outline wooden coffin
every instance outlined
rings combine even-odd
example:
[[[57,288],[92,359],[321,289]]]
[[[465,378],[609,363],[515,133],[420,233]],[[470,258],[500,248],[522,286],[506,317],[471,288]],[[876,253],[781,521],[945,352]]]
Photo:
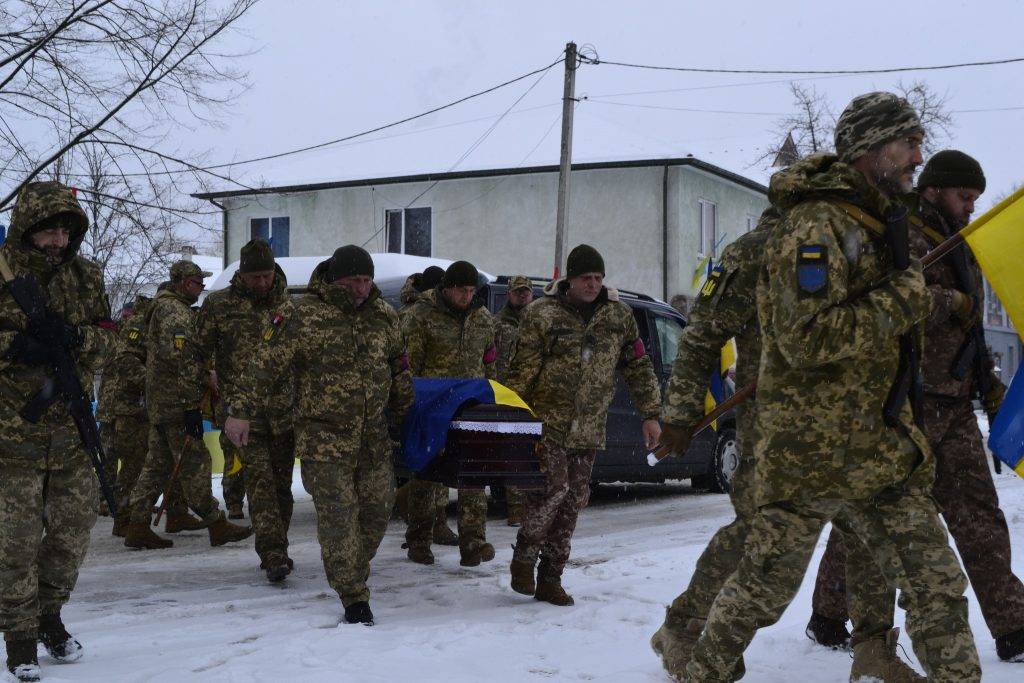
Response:
[[[451,421],[445,448],[417,477],[441,482],[452,488],[482,488],[486,486],[511,486],[525,490],[541,490],[547,483],[535,453],[536,446],[541,439],[543,422],[525,410],[504,405],[478,404],[461,410]]]

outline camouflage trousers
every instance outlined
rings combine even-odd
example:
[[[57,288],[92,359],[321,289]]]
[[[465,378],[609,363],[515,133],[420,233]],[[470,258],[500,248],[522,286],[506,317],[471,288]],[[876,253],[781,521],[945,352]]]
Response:
[[[665,620],[683,624],[690,618],[706,620],[716,597],[743,557],[753,520],[757,511],[754,484],[754,464],[751,457],[741,461],[733,477],[730,495],[737,517],[716,533],[698,559],[687,589],[672,602]],[[859,594],[854,597],[854,642],[882,636],[893,627],[895,593],[888,588],[882,573],[863,547],[850,570],[860,578],[853,585],[860,586]],[[819,577],[834,567],[834,557],[827,550],[819,566]],[[847,620],[846,596],[844,591],[842,598],[842,620]],[[839,549],[843,550],[841,533],[834,527],[833,535],[839,540]],[[839,570],[846,571],[844,551]],[[862,547],[854,536],[850,541]],[[741,454],[743,442],[740,435]],[[830,536],[830,547],[834,545]]]
[[[924,430],[936,458],[936,477],[933,494],[956,546],[990,632],[995,639],[1024,627],[1024,585],[1011,569],[1011,549],[1007,524],[998,500],[973,408],[967,399],[951,401],[929,396],[924,403]],[[842,606],[846,589],[841,564],[827,577],[820,577],[814,595],[821,593],[820,601],[830,606]]]
[[[263,567],[283,563],[288,556],[288,530],[293,510],[292,479],[295,461],[294,434],[290,431],[282,435],[272,435],[262,432],[251,432],[245,450],[233,449],[242,459],[246,492],[249,498],[250,516],[255,538],[255,549]],[[220,437],[221,446],[231,445],[223,431]]]
[[[149,435],[149,448],[143,469],[129,498],[129,514],[131,523],[149,523],[152,504],[163,492],[176,460],[182,458],[177,480],[181,487],[187,507],[199,515],[206,524],[212,524],[222,516],[218,502],[212,494],[211,457],[202,440],[186,439],[182,423],[150,424]]]
[[[448,489],[444,484],[425,480],[415,479],[409,482],[406,541],[410,547],[422,547],[429,548],[433,541],[433,530],[439,501],[448,501]],[[486,525],[487,503],[486,492],[482,489],[458,489],[457,524],[460,548],[465,551],[479,546],[486,542]]]
[[[847,551],[843,536],[837,527],[833,526],[828,537],[826,547],[820,563],[812,599],[812,611],[817,614],[838,621],[846,622],[849,617],[847,602],[846,577]]]
[[[713,605],[684,677],[687,682],[732,681],[731,673],[758,629],[776,622],[797,593],[822,528],[828,521],[845,526],[862,540],[890,585],[900,588],[900,604],[906,611],[906,626],[918,658],[931,681],[938,683],[980,681],[980,664],[967,617],[966,582],[931,497],[892,490],[865,501],[821,500],[799,503],[777,503],[762,507],[754,518],[748,540],[748,548],[735,573],[726,582]],[[862,576],[850,575],[851,584],[871,583],[874,570],[864,562]]]
[[[107,454],[108,468],[116,470],[116,475],[107,477],[114,480],[115,496],[119,510],[118,516],[127,520],[129,516],[130,495],[140,475],[146,459],[148,450],[149,422],[145,419],[121,416],[112,421],[104,424],[104,431],[108,439]],[[175,481],[167,508],[168,512],[183,514],[187,511],[184,502],[180,482]]]
[[[331,461],[312,461],[303,459],[299,465],[304,488],[311,494],[317,519],[317,533],[327,579],[346,607],[358,602],[369,601],[370,593],[367,583],[370,572],[370,564],[384,537],[390,516],[394,493],[394,475],[389,445],[373,447],[364,444],[357,453],[346,453]]]
[[[89,460],[81,447],[77,433],[62,429],[51,434],[47,442],[38,443],[39,460],[0,460],[0,629],[8,640],[35,636],[39,615],[58,612],[69,599],[89,544],[90,532],[97,518],[99,486]],[[44,461],[59,464],[47,468],[41,465]]]
[[[531,491],[524,494],[522,523],[518,531],[515,554],[525,560],[536,561],[539,556],[538,578],[557,579],[561,577],[571,552],[571,540],[581,510],[586,507],[590,494],[590,479],[596,455],[594,450],[569,449],[547,440],[542,440],[538,446],[537,453],[541,468],[548,480],[545,491]]]
[[[233,465],[233,460],[238,450],[224,437],[223,432],[220,440],[225,463],[222,478],[222,492],[225,504],[228,508],[236,506],[242,508],[248,488],[247,479],[248,473],[245,467],[233,474],[229,473]],[[253,514],[250,508],[250,516]]]

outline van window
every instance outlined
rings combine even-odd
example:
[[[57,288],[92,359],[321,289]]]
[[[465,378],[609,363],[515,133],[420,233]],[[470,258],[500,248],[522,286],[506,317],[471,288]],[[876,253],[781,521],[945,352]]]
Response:
[[[661,315],[654,314],[655,323],[661,355],[662,363],[665,370],[670,370],[678,353],[678,346],[682,328],[680,324],[676,319]]]

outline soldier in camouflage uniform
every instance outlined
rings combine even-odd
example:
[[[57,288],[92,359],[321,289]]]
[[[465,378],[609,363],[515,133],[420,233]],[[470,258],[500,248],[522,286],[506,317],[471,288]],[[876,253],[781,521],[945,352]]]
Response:
[[[930,267],[924,276],[934,300],[932,313],[926,321],[922,365],[925,395],[923,416],[924,431],[936,457],[937,477],[932,491],[955,543],[1002,661],[1024,661],[1024,586],[1010,567],[1011,546],[1005,517],[1001,511],[971,400],[977,394],[991,421],[1000,406],[1005,388],[993,371],[991,360],[983,347],[980,360],[974,326],[981,324],[981,305],[984,300],[982,274],[970,251],[962,248]],[[925,254],[968,223],[976,201],[985,188],[985,176],[977,161],[960,151],[948,150],[933,155],[919,177],[917,193],[904,200],[916,208],[917,220],[911,220],[911,247],[917,257]],[[817,584],[815,592],[828,604],[842,603],[845,590],[841,575]]]
[[[68,634],[59,616],[75,585],[97,515],[99,492],[96,476],[63,400],[52,402],[38,423],[29,423],[18,414],[50,378],[49,349],[61,344],[73,355],[82,385],[87,387],[117,343],[100,267],[78,254],[89,220],[70,189],[57,182],[32,182],[22,189],[14,206],[6,242],[0,248],[0,256],[15,276],[32,275],[46,295],[51,312],[43,325],[29,327],[28,320],[5,286],[0,287],[0,464],[0,626],[6,642],[8,671],[20,680],[38,680],[37,643],[41,641],[50,655],[61,662],[80,658],[82,646]]]
[[[434,491],[435,501],[435,516],[432,537],[432,544],[458,547],[459,541],[457,534],[447,525],[447,509],[449,501],[449,488],[441,483],[418,479],[412,479],[399,489],[396,495],[397,505],[404,519],[408,522],[408,504],[410,497],[423,497],[430,495],[423,489],[428,488]],[[400,320],[405,318],[412,305],[425,293],[433,290],[440,283],[445,270],[437,266],[430,266],[421,273],[417,273],[408,277],[400,293],[400,300],[402,307],[399,311]],[[402,548],[408,548],[407,542]]]
[[[270,246],[258,237],[241,248],[239,268],[227,289],[212,293],[205,300],[197,317],[192,342],[202,363],[212,362],[217,379],[222,405],[216,412],[223,415],[227,406],[232,405],[237,383],[265,337],[273,334],[282,321],[294,317],[294,308],[288,297],[285,273],[275,262]],[[294,467],[294,437],[292,427],[293,387],[290,375],[281,373],[276,384],[269,387],[265,407],[251,416],[249,441],[244,451],[237,449],[246,473],[244,479],[249,499],[256,551],[269,581],[280,582],[290,573],[292,564],[288,555],[288,529],[293,509],[292,474]],[[221,440],[226,453],[236,450],[222,431]]]
[[[662,443],[678,454],[685,453],[690,443],[690,430],[704,415],[703,401],[711,374],[718,371],[721,347],[735,337],[738,354],[736,377],[740,387],[755,382],[761,357],[761,336],[756,307],[756,288],[765,242],[781,215],[771,206],[763,214],[755,230],[738,238],[723,251],[720,261],[703,285],[679,341],[679,348],[665,396]],[[680,678],[704,626],[713,601],[742,558],[757,505],[754,486],[753,427],[756,398],[751,398],[737,408],[737,438],[742,459],[731,481],[730,496],[737,518],[716,533],[699,559],[688,587],[667,609],[665,621],[651,639],[651,646],[660,657],[668,674]],[[874,581],[862,581],[854,605],[869,612],[858,615],[858,640],[891,630],[893,623],[893,602],[895,598],[864,547],[854,559],[867,565],[851,567],[855,575],[874,574]],[[741,659],[736,673],[743,671]],[[823,557],[821,572],[827,568]],[[851,634],[845,633],[846,644]]]
[[[156,549],[171,547],[174,543],[157,535],[150,529],[151,503],[161,494],[177,460],[181,463],[178,477],[187,505],[199,515],[213,546],[246,539],[252,532],[251,528],[235,526],[226,520],[217,500],[212,494],[211,457],[204,443],[200,405],[204,391],[205,371],[189,341],[196,313],[191,308],[204,288],[203,279],[211,275],[190,261],[179,261],[170,267],[171,285],[156,296],[150,313],[145,337],[147,354],[145,392],[150,425],[148,454],[142,471],[129,499],[130,520],[124,543],[127,548]]]
[[[571,538],[579,515],[589,499],[591,474],[597,450],[605,447],[607,412],[614,394],[616,369],[623,374],[635,407],[641,416],[644,442],[651,447],[659,440],[660,389],[631,309],[619,300],[617,290],[603,286],[605,270],[603,257],[589,245],[579,245],[569,254],[565,279],[553,281],[544,289],[545,297],[531,304],[524,313],[506,383],[528,403],[544,423],[544,434],[537,452],[548,483],[545,491],[525,494],[524,513],[511,564],[513,590],[559,606],[570,606],[574,601],[561,586],[561,576],[569,558]]]
[[[251,417],[265,412],[268,395],[281,375],[291,375],[295,384],[295,442],[303,484],[312,497],[317,517],[317,532],[328,581],[341,598],[347,623],[373,623],[367,584],[371,562],[385,534],[393,500],[394,480],[391,433],[395,435],[413,401],[413,388],[397,314],[373,283],[374,265],[369,253],[357,246],[346,245],[315,269],[309,282],[309,293],[295,304],[293,313],[264,338],[264,344],[233,389],[225,431],[234,444],[244,446],[250,438]]]
[[[448,267],[438,287],[424,294],[409,308],[402,321],[402,327],[408,346],[410,367],[414,376],[425,377],[491,378],[497,357],[492,316],[476,297],[478,270],[466,261],[456,261]],[[486,542],[486,493],[480,489],[460,489],[458,495],[458,533],[462,566],[475,566],[493,559],[495,550],[492,545]],[[422,564],[431,564],[435,561],[430,549],[436,500],[432,487],[418,486],[409,492],[407,541],[409,560]]]
[[[507,302],[494,316],[498,354],[496,378],[499,382],[504,382],[518,333],[520,320],[524,309],[534,298],[532,281],[526,275],[516,275],[509,279],[507,289]],[[515,487],[506,487],[505,491],[508,525],[514,527],[520,526],[522,515],[522,495]]]
[[[740,657],[758,629],[775,622],[795,595],[823,526],[830,520],[863,540],[891,585],[898,587],[914,649],[931,681],[980,681],[980,665],[967,617],[966,582],[929,494],[936,466],[928,444],[915,423],[910,400],[887,400],[898,372],[905,345],[899,340],[930,314],[932,300],[917,260],[902,270],[893,266],[905,244],[898,235],[904,210],[893,198],[910,189],[923,135],[916,113],[905,100],[888,93],[872,93],[855,98],[836,122],[836,156],[823,154],[771,178],[770,200],[784,215],[768,237],[757,290],[758,314],[763,336],[755,431],[757,506],[745,555],[716,598],[682,680],[689,681],[732,681]],[[908,679],[887,667],[882,672],[870,668],[896,648],[896,629],[855,644],[851,680]],[[880,236],[872,227],[882,219],[893,221]],[[883,406],[899,412],[883,414]]]

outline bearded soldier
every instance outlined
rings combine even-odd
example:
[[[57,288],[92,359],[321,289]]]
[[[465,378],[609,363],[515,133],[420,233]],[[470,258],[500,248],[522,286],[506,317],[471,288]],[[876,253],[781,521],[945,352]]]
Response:
[[[61,347],[72,356],[81,382],[86,387],[117,343],[100,267],[78,254],[88,227],[88,219],[71,189],[57,182],[33,182],[23,187],[14,206],[9,232],[0,252],[5,275],[33,277],[45,295],[48,311],[42,324],[29,325],[28,318],[5,285],[0,291],[0,455],[0,630],[4,631],[8,671],[21,681],[38,680],[37,643],[41,642],[53,658],[64,663],[81,658],[82,648],[62,624],[61,609],[74,589],[96,517],[99,500],[97,480],[74,423],[59,395],[49,403],[36,423],[22,417],[23,410],[52,379],[52,353]]]
[[[553,281],[545,289],[545,297],[527,307],[505,383],[520,395],[544,421],[544,435],[537,452],[547,479],[547,489],[524,495],[524,513],[511,565],[512,589],[558,606],[569,606],[575,602],[560,585],[578,515],[589,499],[591,474],[597,450],[605,447],[607,412],[614,394],[616,369],[621,371],[641,419],[644,442],[651,448],[659,440],[660,389],[630,307],[618,300],[618,291],[604,286],[605,267],[602,256],[590,245],[579,245],[568,255],[565,279]]]
[[[496,342],[498,353],[496,373],[498,381],[503,382],[505,378],[518,334],[520,320],[524,309],[533,299],[533,284],[529,277],[517,274],[509,279],[507,289],[507,301],[495,315]],[[505,487],[508,526],[518,527],[521,523],[522,509],[521,493],[513,487]]]
[[[768,237],[757,291],[758,315],[763,337],[755,431],[757,509],[743,559],[717,596],[682,681],[731,681],[742,654],[758,628],[774,623],[795,595],[823,526],[830,520],[856,534],[869,549],[891,586],[898,587],[916,653],[931,681],[980,681],[980,665],[967,617],[966,582],[929,494],[935,471],[933,456],[913,416],[917,405],[916,355],[920,340],[913,328],[928,316],[932,302],[918,262],[908,256],[905,209],[895,198],[910,189],[923,135],[917,114],[905,100],[889,93],[872,93],[854,98],[838,120],[834,139],[838,155],[819,154],[771,178],[770,199],[783,215]],[[856,643],[851,681],[878,677],[859,669],[858,661],[875,661],[871,654],[896,649],[896,630]]]
[[[492,317],[476,296],[479,275],[476,267],[465,261],[456,261],[447,268],[439,285],[419,298],[403,317],[402,326],[408,346],[410,367],[414,376],[429,377],[491,378],[497,356]],[[493,546],[486,542],[486,519],[487,503],[484,491],[479,489],[460,489],[458,496],[458,536],[462,566],[475,566],[493,559],[495,554]],[[433,564],[434,557],[430,549],[435,516],[436,496],[432,487],[420,485],[410,491],[408,511],[409,523],[406,535],[409,559],[420,564]]]
[[[193,305],[204,288],[203,279],[211,275],[192,262],[182,260],[170,267],[171,285],[156,296],[149,318],[146,335],[146,401],[150,427],[147,459],[129,500],[130,519],[124,543],[127,548],[156,549],[171,547],[174,543],[155,534],[150,527],[151,505],[163,490],[177,460],[181,462],[178,477],[188,507],[197,513],[208,531],[211,545],[216,546],[245,539],[252,533],[251,528],[235,526],[226,520],[217,500],[212,494],[211,457],[203,441],[203,429],[200,408],[203,392],[205,372],[188,340],[194,321]]]
[[[295,304],[293,313],[263,338],[264,343],[230,394],[230,414],[224,430],[234,444],[245,447],[251,438],[252,416],[265,414],[266,402],[281,374],[292,376],[295,387],[295,452],[300,460],[303,485],[312,497],[317,519],[317,532],[328,582],[341,598],[346,623],[373,624],[367,583],[371,562],[385,534],[393,500],[394,478],[391,434],[396,434],[413,400],[413,388],[397,314],[373,283],[374,265],[369,253],[353,244],[338,248],[330,259],[318,265],[311,276],[308,294]]]
[[[213,293],[206,298],[198,315],[192,340],[202,363],[212,362],[223,406],[231,405],[243,372],[255,356],[264,337],[274,335],[284,320],[293,318],[294,310],[288,297],[285,273],[276,263],[269,243],[257,238],[242,247],[239,268],[227,289]],[[292,428],[293,391],[291,376],[281,372],[277,382],[268,388],[270,394],[264,408],[251,416],[249,440],[241,457],[245,473],[244,480],[249,500],[256,550],[269,581],[275,583],[283,580],[294,566],[288,556],[288,530],[293,507],[291,488],[294,465],[294,438]],[[221,441],[225,453],[232,452],[234,447],[222,431]]]

